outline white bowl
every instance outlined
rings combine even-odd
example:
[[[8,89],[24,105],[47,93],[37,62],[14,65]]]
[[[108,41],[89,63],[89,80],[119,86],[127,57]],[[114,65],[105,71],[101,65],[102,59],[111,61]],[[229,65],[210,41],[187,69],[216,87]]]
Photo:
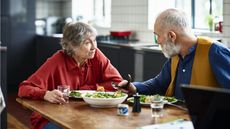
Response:
[[[125,96],[117,98],[94,98],[83,96],[83,100],[91,106],[94,107],[106,108],[109,107],[117,107],[118,104],[120,104],[125,101],[125,100],[128,96],[128,95],[124,93],[125,95]],[[107,92],[105,93],[113,94],[116,92]]]

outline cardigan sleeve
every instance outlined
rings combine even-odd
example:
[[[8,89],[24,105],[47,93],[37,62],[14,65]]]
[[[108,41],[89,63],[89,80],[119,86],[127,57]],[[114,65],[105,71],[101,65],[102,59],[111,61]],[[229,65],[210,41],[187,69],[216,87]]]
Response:
[[[108,58],[98,49],[97,52],[98,56],[97,54],[97,58],[99,61],[99,67],[101,67],[101,76],[102,74],[101,81],[96,85],[103,86],[104,86],[106,90],[110,91],[114,91],[115,89],[111,86],[111,82],[115,82],[117,83],[121,81],[122,79],[121,75],[120,74],[117,69],[113,66]]]

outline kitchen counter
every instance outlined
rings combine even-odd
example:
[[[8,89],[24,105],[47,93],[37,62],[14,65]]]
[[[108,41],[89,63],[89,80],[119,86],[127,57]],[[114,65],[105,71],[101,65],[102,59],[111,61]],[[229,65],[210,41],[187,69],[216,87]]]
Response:
[[[120,43],[116,42],[107,40],[108,41],[97,41],[98,45],[114,46],[120,47],[124,47],[136,50],[151,51],[157,52],[161,53],[161,47],[160,49],[159,45],[151,43],[144,43],[140,41],[136,42],[118,42]]]
[[[132,75],[134,79],[133,81],[142,81],[150,78],[157,75],[160,71],[166,59],[162,53],[161,49],[158,44],[148,43],[144,43],[139,41],[133,42],[117,42],[106,40],[102,41],[98,41],[98,47],[110,60],[112,64],[116,67],[123,77],[127,77],[127,73]]]
[[[103,45],[114,47],[124,47],[136,50],[150,51],[150,52],[152,51],[162,53],[161,51],[161,47],[160,49],[159,45],[151,43],[147,43],[139,41],[127,41],[121,42],[123,41],[106,40],[99,40],[97,41],[98,45],[102,45],[105,46]],[[62,34],[54,34],[50,37],[61,38],[62,38]]]

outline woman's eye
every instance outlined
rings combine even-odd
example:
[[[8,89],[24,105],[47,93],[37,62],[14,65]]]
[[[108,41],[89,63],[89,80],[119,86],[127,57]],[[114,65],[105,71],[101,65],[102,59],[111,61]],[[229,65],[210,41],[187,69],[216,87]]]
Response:
[[[85,42],[85,44],[90,44],[92,42]]]

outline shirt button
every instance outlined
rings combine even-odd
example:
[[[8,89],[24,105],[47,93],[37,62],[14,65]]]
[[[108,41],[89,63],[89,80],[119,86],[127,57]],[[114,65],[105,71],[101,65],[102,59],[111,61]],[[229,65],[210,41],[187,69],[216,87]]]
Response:
[[[183,69],[182,72],[185,72],[187,70]]]

